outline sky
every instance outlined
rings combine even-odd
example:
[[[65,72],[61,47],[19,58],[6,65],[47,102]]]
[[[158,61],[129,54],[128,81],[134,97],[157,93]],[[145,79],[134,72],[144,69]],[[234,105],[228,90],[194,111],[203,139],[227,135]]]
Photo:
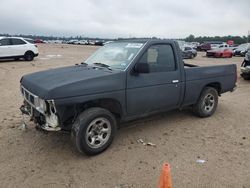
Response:
[[[19,34],[28,34],[62,36],[73,36],[96,37],[106,38],[129,37],[148,37],[171,38],[184,38],[191,34],[198,36],[205,36],[246,35],[250,29],[250,0],[155,0],[0,0],[0,33]]]

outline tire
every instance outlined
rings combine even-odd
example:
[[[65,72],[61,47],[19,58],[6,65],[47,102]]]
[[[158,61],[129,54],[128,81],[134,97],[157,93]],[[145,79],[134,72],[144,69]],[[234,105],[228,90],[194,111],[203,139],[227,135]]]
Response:
[[[202,92],[200,97],[197,103],[193,106],[193,110],[194,114],[198,116],[203,118],[208,117],[212,115],[213,115],[216,110],[218,103],[218,93],[216,89],[212,87],[205,87]]]
[[[34,58],[34,53],[30,51],[29,51],[25,53],[24,58],[26,61],[32,61]]]
[[[113,114],[107,110],[102,108],[94,107],[95,108],[90,108],[81,113],[73,124],[71,134],[71,139],[75,150],[81,153],[84,153],[88,155],[96,155],[102,152],[108,148],[112,142],[116,132],[117,123],[115,118]]]

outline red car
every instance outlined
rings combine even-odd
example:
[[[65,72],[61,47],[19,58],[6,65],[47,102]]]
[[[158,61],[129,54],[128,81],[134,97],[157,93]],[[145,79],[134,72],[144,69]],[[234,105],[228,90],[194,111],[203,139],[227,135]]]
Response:
[[[41,39],[36,39],[35,38],[34,43],[43,43],[45,42]]]
[[[216,49],[207,51],[206,56],[209,57],[215,57],[220,58],[218,57],[225,58],[231,58],[233,55],[233,51],[231,49],[227,48],[220,48]]]

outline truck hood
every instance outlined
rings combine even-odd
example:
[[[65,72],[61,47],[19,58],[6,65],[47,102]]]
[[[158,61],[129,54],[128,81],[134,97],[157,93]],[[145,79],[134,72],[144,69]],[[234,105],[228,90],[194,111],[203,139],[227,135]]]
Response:
[[[70,97],[107,92],[124,89],[125,87],[125,72],[116,70],[111,71],[107,69],[103,68],[99,68],[81,65],[76,65],[78,66],[73,66],[54,69],[39,72],[26,75],[22,77],[21,81],[21,85],[27,90],[43,99],[54,99]]]

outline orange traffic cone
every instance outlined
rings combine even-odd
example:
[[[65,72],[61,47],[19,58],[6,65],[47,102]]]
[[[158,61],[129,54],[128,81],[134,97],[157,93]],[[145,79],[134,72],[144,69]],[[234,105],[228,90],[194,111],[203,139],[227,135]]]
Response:
[[[172,181],[170,171],[170,165],[168,163],[164,163],[163,166],[160,178],[159,187],[157,188],[172,188]]]

